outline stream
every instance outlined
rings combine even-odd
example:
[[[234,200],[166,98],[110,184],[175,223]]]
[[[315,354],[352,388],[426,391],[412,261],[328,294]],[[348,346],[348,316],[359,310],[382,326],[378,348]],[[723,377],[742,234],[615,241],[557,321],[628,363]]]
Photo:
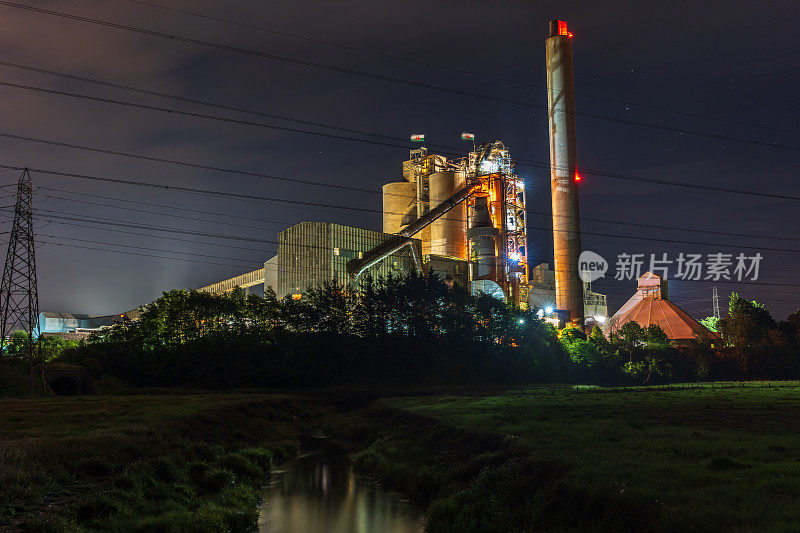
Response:
[[[351,462],[348,455],[322,438],[314,437],[302,437],[300,441],[300,453],[297,458],[279,466],[272,471],[269,484],[264,488],[264,502],[261,507],[258,528],[259,533],[407,533],[424,531],[422,514],[415,509],[399,495],[382,489],[379,485],[354,474]]]

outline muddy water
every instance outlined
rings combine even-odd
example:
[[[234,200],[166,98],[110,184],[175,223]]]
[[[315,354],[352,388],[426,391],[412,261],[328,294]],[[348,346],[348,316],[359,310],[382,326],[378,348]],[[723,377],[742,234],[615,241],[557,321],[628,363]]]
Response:
[[[398,495],[383,490],[377,484],[371,483],[354,474],[348,456],[329,444],[325,439],[308,437],[301,440],[299,457],[273,470],[270,483],[264,490],[264,503],[260,509],[259,533],[409,533],[423,531],[422,516]]]

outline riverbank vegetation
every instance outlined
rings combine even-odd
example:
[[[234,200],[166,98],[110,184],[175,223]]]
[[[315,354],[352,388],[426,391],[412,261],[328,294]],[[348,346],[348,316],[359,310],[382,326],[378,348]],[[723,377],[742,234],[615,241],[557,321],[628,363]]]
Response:
[[[244,531],[256,522],[262,486],[274,461],[295,455],[296,447],[294,419],[319,415],[323,411],[312,402],[292,396],[268,395],[184,395],[57,398],[28,400],[0,400],[0,524],[0,530],[13,531]]]
[[[792,386],[730,388],[575,392],[575,388],[485,396],[457,396],[384,399],[365,411],[351,413],[329,420],[330,430],[358,436],[370,445],[355,457],[358,470],[413,498],[427,510],[428,531],[496,532],[530,530],[686,531],[792,530],[800,520],[800,461],[800,435],[798,431],[800,390],[795,381]]]
[[[14,400],[0,400],[0,530],[61,531],[244,531],[256,521],[262,486],[275,461],[295,456],[298,431],[323,429],[331,438],[350,444],[358,471],[407,496],[426,514],[427,531],[504,531],[581,529],[674,531],[789,530],[800,520],[800,461],[800,386],[797,381],[721,388],[620,388],[529,387],[501,393],[432,395],[372,399],[376,393],[363,390],[316,390],[309,396],[245,393],[108,396]]]

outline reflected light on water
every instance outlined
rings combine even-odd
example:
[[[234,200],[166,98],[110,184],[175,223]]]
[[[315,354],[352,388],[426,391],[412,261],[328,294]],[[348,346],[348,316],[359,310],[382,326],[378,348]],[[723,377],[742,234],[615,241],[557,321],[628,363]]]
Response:
[[[322,439],[303,439],[300,448],[305,452],[283,468],[275,471],[265,491],[259,522],[259,532],[264,533],[352,533],[403,533],[420,532],[424,530],[421,515],[398,495],[384,491],[381,487],[355,476],[348,457],[329,445]]]

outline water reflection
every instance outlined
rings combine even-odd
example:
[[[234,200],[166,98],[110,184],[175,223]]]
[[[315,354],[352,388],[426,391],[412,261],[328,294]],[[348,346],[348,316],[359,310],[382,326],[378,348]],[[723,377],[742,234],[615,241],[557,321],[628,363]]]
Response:
[[[354,475],[348,457],[323,439],[305,437],[301,442],[301,455],[283,468],[274,470],[270,484],[266,487],[259,522],[259,531],[263,533],[316,533],[320,532],[333,533],[406,533],[423,531],[422,518],[405,502],[396,495],[382,490],[378,485],[368,482]]]

